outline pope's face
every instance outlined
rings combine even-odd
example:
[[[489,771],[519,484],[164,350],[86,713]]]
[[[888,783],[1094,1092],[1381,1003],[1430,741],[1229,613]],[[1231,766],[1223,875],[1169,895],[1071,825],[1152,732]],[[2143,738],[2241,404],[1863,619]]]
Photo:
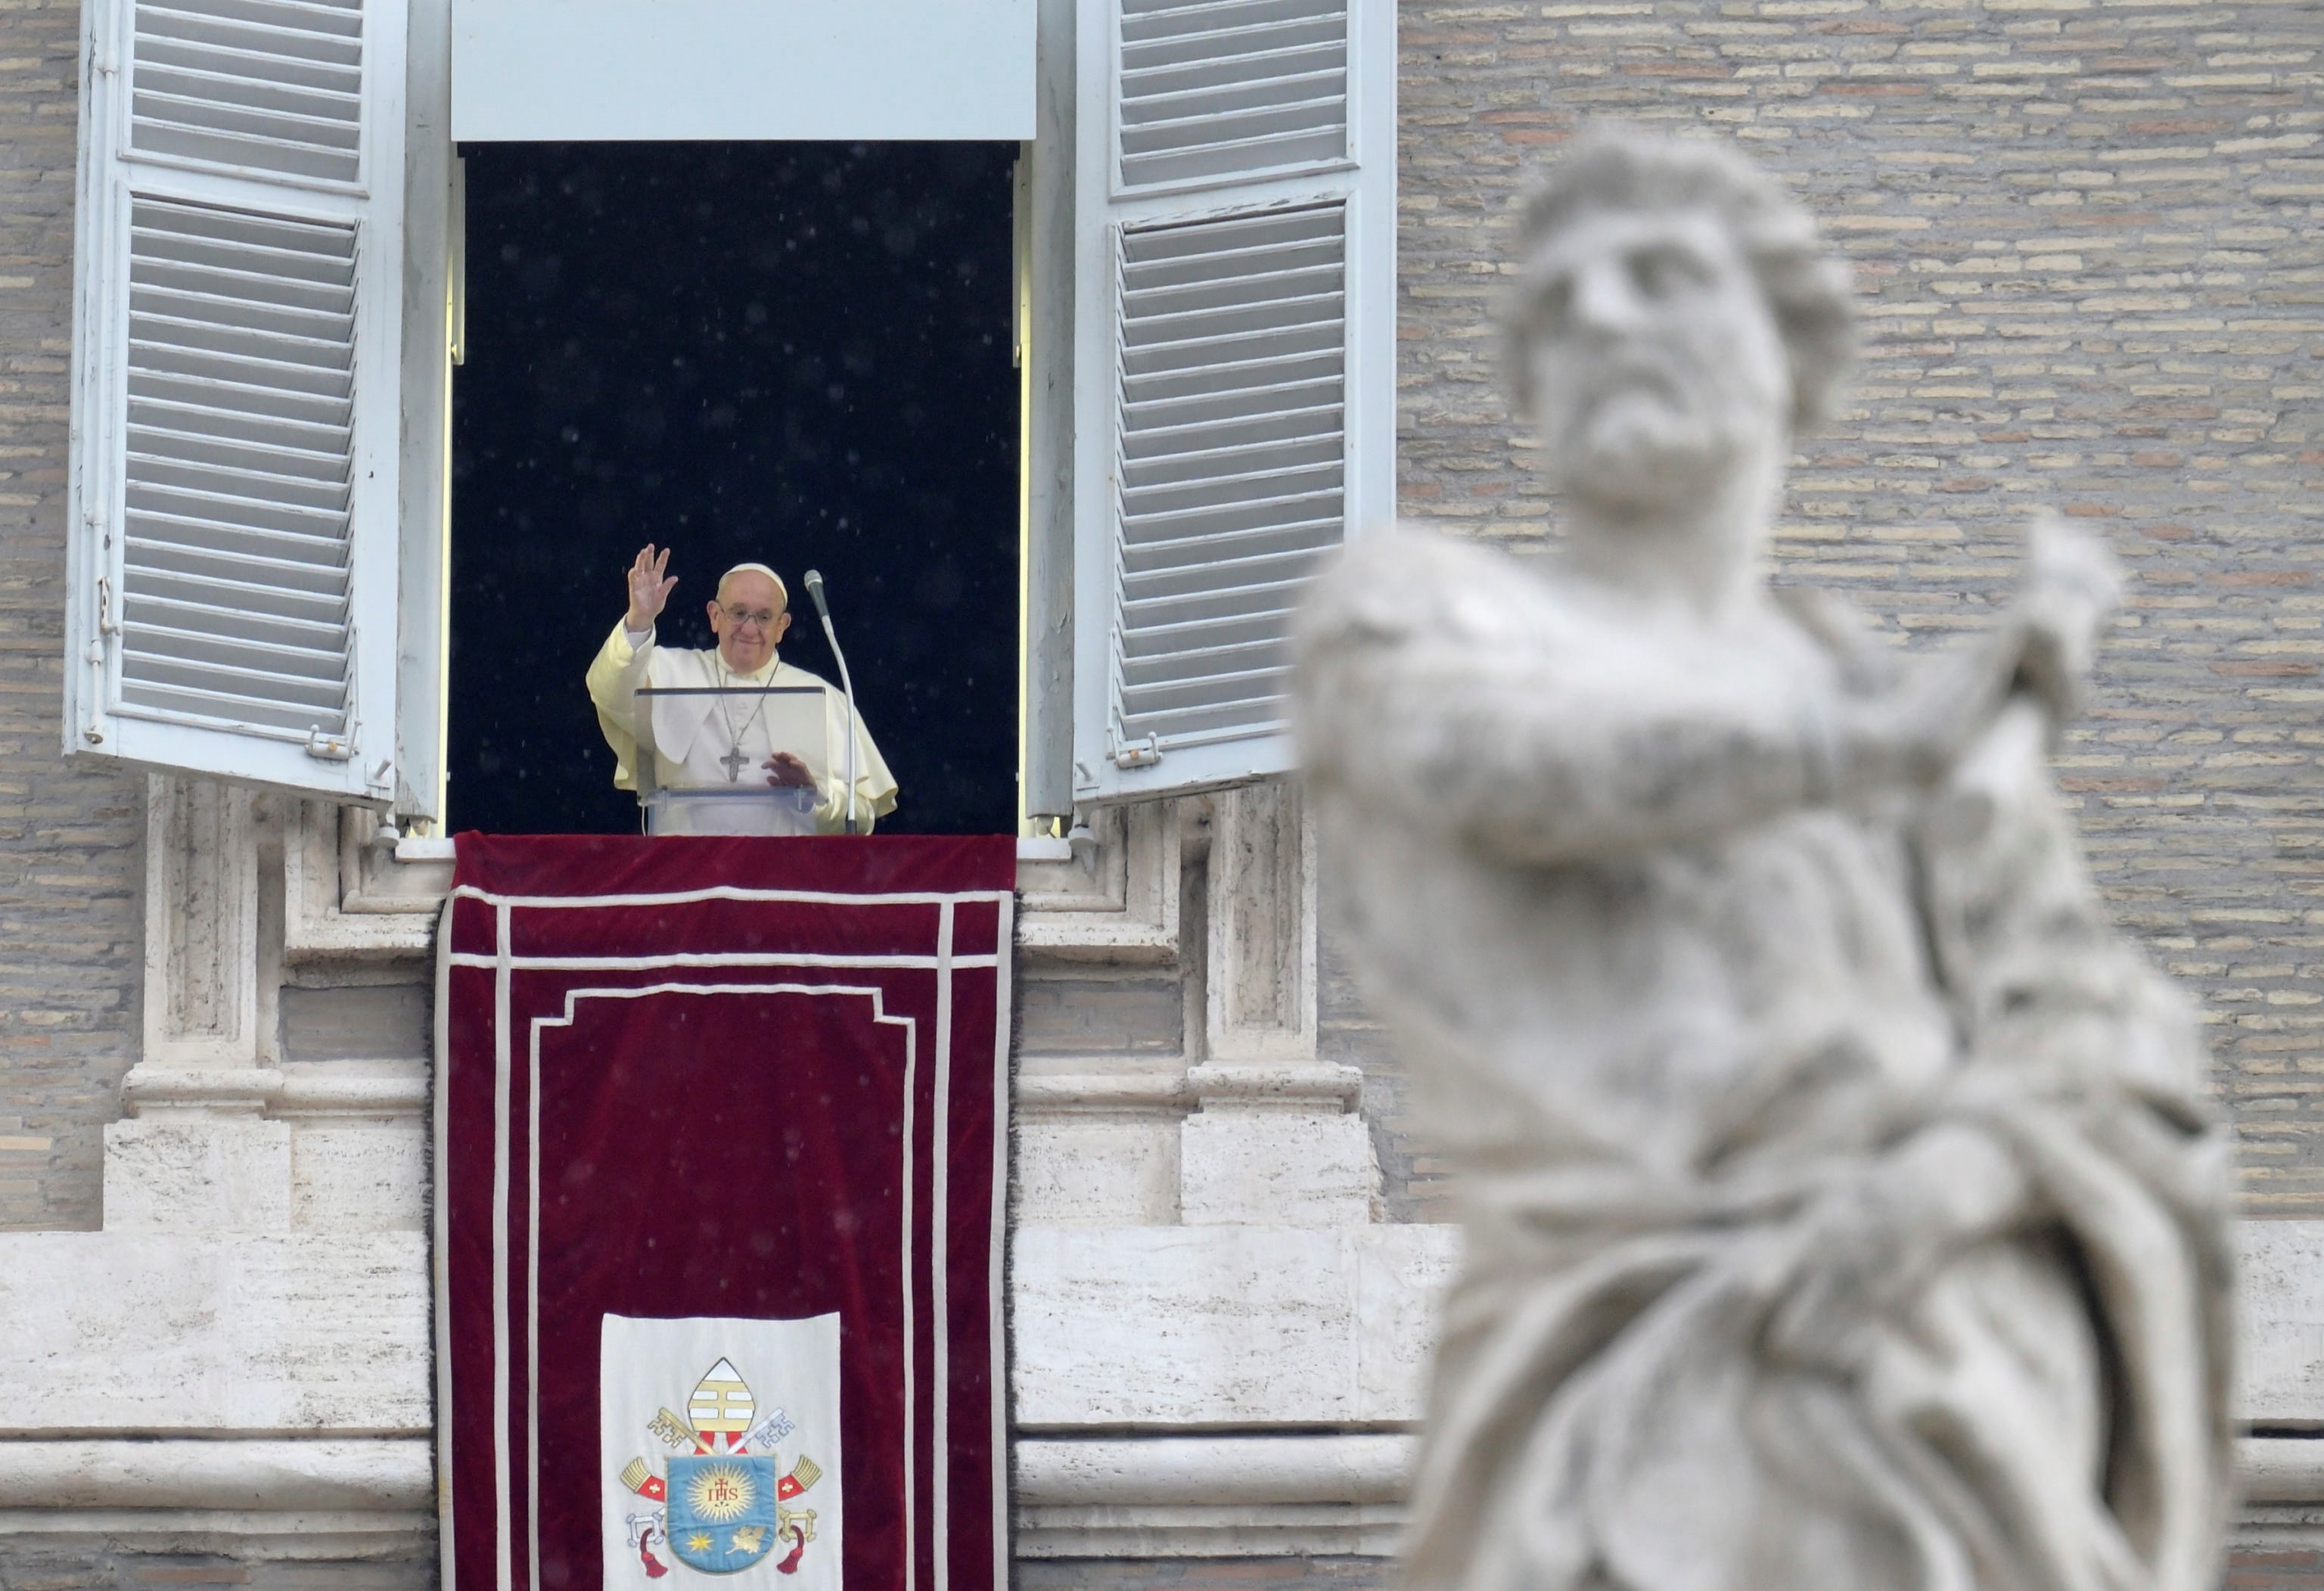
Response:
[[[754,671],[769,661],[791,622],[779,588],[772,579],[754,571],[745,570],[733,574],[724,583],[719,597],[708,604],[708,615],[722,659],[728,669],[741,674]]]
[[[1618,518],[1652,514],[1697,495],[1757,449],[1787,449],[1791,383],[1783,343],[1764,296],[1724,225],[1705,209],[1631,212],[1585,209],[1546,240],[1529,263],[1530,300],[1526,352],[1545,467],[1568,494]]]

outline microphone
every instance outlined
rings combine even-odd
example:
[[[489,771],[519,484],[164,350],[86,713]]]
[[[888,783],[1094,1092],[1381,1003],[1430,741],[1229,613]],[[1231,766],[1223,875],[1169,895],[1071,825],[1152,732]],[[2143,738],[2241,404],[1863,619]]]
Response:
[[[804,575],[803,583],[819,618],[840,671],[847,706],[846,739],[844,752],[846,804],[845,830],[851,835],[855,832],[856,782],[855,701],[846,660],[838,643],[826,601],[824,580],[819,571],[810,569]]]

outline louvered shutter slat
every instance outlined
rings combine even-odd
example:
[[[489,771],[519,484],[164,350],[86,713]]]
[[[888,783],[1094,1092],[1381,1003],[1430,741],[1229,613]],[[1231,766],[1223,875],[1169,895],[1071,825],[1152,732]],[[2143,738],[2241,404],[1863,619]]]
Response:
[[[1349,14],[1336,0],[1271,0],[1186,6],[1124,0],[1120,8],[1114,124],[1116,181],[1120,191],[1240,180],[1344,162],[1348,153]]]
[[[192,374],[151,369],[142,372],[131,389],[132,399],[149,398],[182,404],[208,403],[220,410],[345,428],[351,421],[351,404],[344,399],[292,390],[278,391]]]
[[[247,595],[252,603],[262,606],[272,601],[312,600],[343,606],[348,587],[344,568],[271,557],[201,543],[191,544],[136,533],[134,528],[127,540],[125,562],[154,571],[157,576],[182,577],[205,581]]]
[[[180,449],[182,456],[215,462],[233,461],[241,468],[297,478],[343,481],[346,426],[298,421],[270,415],[244,415],[189,404],[140,401],[134,395],[128,411],[132,430],[148,435],[150,448],[163,440]]]
[[[1207,567],[1189,570],[1160,564],[1139,571],[1136,588],[1145,595],[1130,600],[1157,615],[1157,622],[1169,622],[1179,602],[1204,603],[1222,600],[1215,587],[1218,580]],[[1249,599],[1256,606],[1268,600],[1261,595],[1281,584],[1296,584],[1311,574],[1321,554],[1311,549],[1299,549],[1287,552],[1263,550],[1254,555],[1222,561],[1233,568],[1237,590],[1254,594]]]
[[[217,460],[173,458],[155,452],[132,451],[128,457],[132,490],[129,502],[133,511],[143,489],[153,488],[188,491],[207,495],[253,528],[268,523],[267,509],[306,513],[315,523],[328,521],[333,545],[342,545],[348,495],[345,486],[218,467]]]
[[[1289,610],[1314,557],[1340,540],[1344,457],[1344,206],[1326,204],[1228,218],[1122,228],[1120,245],[1120,391],[1116,420],[1120,574],[1116,613],[1121,734],[1161,747],[1266,732],[1279,724]]]
[[[347,547],[338,532],[338,517],[329,510],[144,481],[126,499],[126,514],[133,534],[143,532],[161,540],[180,539],[198,545],[240,546],[255,557],[282,556],[304,562],[309,550],[317,557],[343,558]]]
[[[1163,431],[1192,420],[1224,420],[1296,411],[1311,406],[1328,405],[1338,397],[1335,384],[1307,380],[1304,382],[1267,382],[1223,393],[1197,391],[1147,400],[1125,407],[1125,414],[1134,424]]]
[[[1126,573],[1132,576],[1184,570],[1190,581],[1209,580],[1214,585],[1222,576],[1205,572],[1250,558],[1314,550],[1335,543],[1341,524],[1338,493],[1298,498],[1279,498],[1247,506],[1241,517],[1260,523],[1235,528],[1219,528],[1230,516],[1209,514],[1197,516],[1204,528],[1196,534],[1176,539],[1155,539],[1124,550],[1122,562]],[[1330,509],[1309,518],[1296,517],[1299,510]]]
[[[238,677],[263,684],[266,676],[262,671],[187,670],[185,680],[161,679],[149,689],[149,697],[157,710],[238,725],[254,725],[295,733],[305,729],[314,717],[313,710],[272,698],[246,694],[235,688]],[[171,674],[175,665],[167,658],[140,656],[148,671],[161,677]],[[327,686],[318,686],[315,693],[319,699],[331,694]]]
[[[1288,610],[1292,604],[1302,560],[1278,557],[1241,560],[1240,582],[1231,588],[1199,587],[1185,592],[1134,597],[1124,606],[1139,615],[1132,651],[1150,654],[1230,643],[1255,643],[1273,638],[1260,632],[1230,633],[1232,623],[1262,621]],[[1215,633],[1201,630],[1204,626],[1217,626]]]
[[[364,16],[361,6],[294,3],[290,0],[134,0],[130,147],[136,153],[282,178],[351,185],[360,180]]]
[[[1124,126],[1140,131],[1158,127],[1181,128],[1192,119],[1227,111],[1262,110],[1305,106],[1326,107],[1340,102],[1344,97],[1344,77],[1336,69],[1301,71],[1288,69],[1296,62],[1240,85],[1204,80],[1180,91],[1148,86],[1134,116]]]
[[[1150,404],[1125,410],[1120,451],[1133,478],[1144,478],[1136,467],[1142,462],[1194,456],[1209,456],[1222,459],[1252,457],[1256,448],[1316,442],[1340,436],[1341,393],[1296,389],[1296,397],[1273,384],[1261,384],[1275,400],[1270,404],[1209,402],[1165,410]]]
[[[337,636],[344,626],[337,615],[311,619],[249,606],[235,593],[222,588],[198,589],[157,574],[143,582],[145,594],[129,606],[128,612],[155,631],[168,631],[180,635],[212,637],[203,655],[213,660],[229,656],[215,644],[217,639],[241,649],[261,649],[272,655],[300,658],[301,670],[327,680],[338,678]],[[218,606],[217,599],[234,600],[233,606]]]
[[[195,381],[239,388],[259,386],[287,400],[301,396],[324,398],[345,403],[345,372],[326,365],[311,365],[254,357],[228,348],[207,347],[193,340],[168,340],[150,335],[132,346],[131,361],[148,377],[181,376]]]
[[[255,707],[271,706],[312,721],[314,712],[333,708],[345,693],[339,657],[328,649],[271,643],[254,636],[223,636],[171,624],[167,612],[147,612],[132,634],[130,654],[150,661],[147,669],[157,689],[177,684],[208,689],[226,689],[240,683],[240,694]],[[139,610],[134,606],[124,608],[124,632],[129,615]]]
[[[131,310],[163,322],[174,322],[241,334],[240,349],[309,364],[331,365],[346,345],[340,334],[346,311],[309,307],[311,292],[307,284],[290,282],[255,284],[218,282],[211,291],[175,286],[152,279],[165,274],[170,267],[159,264],[144,276],[133,279]],[[273,334],[263,343],[255,334]]]
[[[359,80],[359,51],[337,48],[325,53],[344,59],[314,59],[243,48],[202,38],[178,39],[158,32],[146,32],[137,41],[137,66],[140,70],[161,71],[174,80],[194,78],[220,86],[216,91],[230,102],[260,96],[272,88],[327,95],[334,103],[360,99],[348,85]]]
[[[358,4],[336,4],[329,0],[143,0],[143,11],[207,18],[256,27],[356,39],[361,35],[362,6]]]
[[[1338,538],[1342,496],[1336,487],[1323,491],[1279,495],[1222,506],[1211,506],[1149,515],[1136,543],[1125,542],[1120,554],[1127,567],[1138,568],[1143,560],[1200,563],[1214,556],[1244,556],[1261,544],[1282,544],[1287,536],[1320,541],[1328,544]]]
[[[122,700],[147,709],[337,734],[346,726],[353,638],[345,596],[352,482],[355,251],[354,227],[254,216],[210,206],[140,199],[132,204],[126,427],[125,553],[121,574]],[[223,384],[201,378],[222,365],[237,378]]]
[[[246,69],[235,71],[219,69],[221,61],[176,65],[150,56],[142,65],[141,92],[168,97],[183,101],[209,101],[258,111],[284,113],[334,126],[345,124],[347,116],[359,111],[359,97],[336,88],[327,77],[320,84],[308,85],[247,69],[247,58],[235,63]]]
[[[344,581],[309,585],[308,576],[327,571],[308,571],[293,566],[247,564],[238,569],[229,561],[211,560],[206,567],[181,557],[150,557],[148,546],[132,546],[129,563],[152,571],[147,589],[156,597],[226,611],[245,606],[255,612],[337,627],[346,617]]]
[[[1147,395],[1124,407],[1125,415],[1142,420],[1196,404],[1267,405],[1271,393],[1290,393],[1295,388],[1307,394],[1305,401],[1314,402],[1314,389],[1339,390],[1341,350],[1324,347],[1286,354],[1273,349],[1248,353],[1250,356],[1148,374],[1139,385]]]
[[[295,491],[302,486],[338,487],[334,496],[345,495],[344,455],[243,442],[206,430],[171,430],[155,424],[132,405],[130,435],[134,457],[170,462],[230,476],[256,486]]]
[[[1344,46],[1344,13],[1337,5],[1283,4],[1259,11],[1251,7],[1220,8],[1202,13],[1182,12],[1158,17],[1124,7],[1122,33],[1124,80],[1132,83],[1167,67],[1226,62],[1308,49],[1339,49]]]
[[[155,86],[151,75],[137,96],[138,115],[182,128],[254,140],[281,139],[310,153],[344,153],[351,158],[358,145],[358,129],[335,114],[329,102],[318,102],[314,108],[323,114],[264,102],[266,97],[248,92],[217,92],[208,84],[188,80],[183,87],[196,92],[175,92]],[[351,101],[343,109],[354,109]]]

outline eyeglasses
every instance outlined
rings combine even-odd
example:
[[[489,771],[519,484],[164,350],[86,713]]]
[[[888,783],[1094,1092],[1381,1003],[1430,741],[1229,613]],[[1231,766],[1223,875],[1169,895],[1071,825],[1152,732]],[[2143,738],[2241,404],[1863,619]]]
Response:
[[[723,609],[732,623],[740,625],[754,625],[762,630],[770,628],[780,615],[771,610],[746,610],[729,606]]]

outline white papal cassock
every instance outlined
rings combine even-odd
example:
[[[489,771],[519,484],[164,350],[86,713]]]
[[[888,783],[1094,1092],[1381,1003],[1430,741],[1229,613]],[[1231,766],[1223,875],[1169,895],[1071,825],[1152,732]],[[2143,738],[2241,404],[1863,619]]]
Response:
[[[658,647],[651,629],[637,639],[617,622],[586,673],[586,683],[603,733],[617,756],[616,787],[634,791],[637,747],[632,730],[634,692],[640,688],[810,687],[822,689],[829,756],[815,818],[819,833],[839,833],[844,829],[846,698],[818,676],[781,662],[779,654],[754,672],[738,673],[725,668],[715,651]],[[763,763],[773,753],[762,713],[752,714],[747,698],[705,697],[663,698],[654,705],[655,779],[662,788],[730,788],[741,780],[764,783]],[[856,820],[859,832],[869,832],[872,819],[893,811],[899,788],[858,714],[855,725]],[[747,761],[733,782],[721,759],[738,745]],[[740,723],[739,743],[731,726]]]

